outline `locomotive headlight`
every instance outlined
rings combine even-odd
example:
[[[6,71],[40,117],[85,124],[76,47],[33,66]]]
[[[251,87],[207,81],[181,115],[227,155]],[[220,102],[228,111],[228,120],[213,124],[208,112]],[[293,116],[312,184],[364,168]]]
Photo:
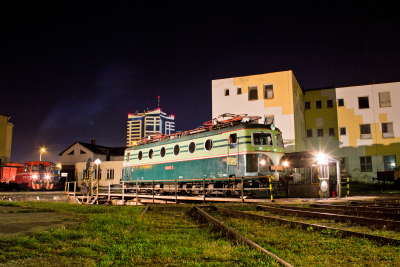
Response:
[[[284,161],[283,164],[284,167],[288,167],[289,166],[289,162],[288,161]]]
[[[32,177],[33,179],[37,179],[38,177],[38,175],[37,174],[33,174]]]
[[[48,174],[47,174],[44,176],[46,177],[44,178],[49,180],[50,179],[50,175]]]
[[[266,162],[264,159],[259,162],[263,167],[266,163]]]

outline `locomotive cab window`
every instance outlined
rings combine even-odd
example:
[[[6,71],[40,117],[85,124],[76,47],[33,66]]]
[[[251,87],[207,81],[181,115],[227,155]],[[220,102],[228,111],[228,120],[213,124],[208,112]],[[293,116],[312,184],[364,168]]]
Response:
[[[25,172],[30,172],[31,168],[31,165],[26,165],[25,168]]]
[[[141,151],[139,151],[138,155],[138,159],[141,160],[143,156],[143,152]]]
[[[50,166],[45,166],[45,172],[50,172]]]
[[[231,149],[234,148],[236,148],[237,138],[237,134],[230,134],[228,138],[229,145]]]
[[[148,157],[151,159],[152,159],[154,154],[154,150],[152,149],[150,149],[148,153]]]
[[[253,132],[252,137],[253,146],[272,146],[273,144],[272,137],[271,133],[265,132]]]
[[[33,165],[32,167],[32,171],[38,171],[38,165]]]
[[[284,147],[284,143],[282,137],[282,135],[277,133],[275,134],[275,138],[276,146],[278,147],[282,147],[282,148]]]

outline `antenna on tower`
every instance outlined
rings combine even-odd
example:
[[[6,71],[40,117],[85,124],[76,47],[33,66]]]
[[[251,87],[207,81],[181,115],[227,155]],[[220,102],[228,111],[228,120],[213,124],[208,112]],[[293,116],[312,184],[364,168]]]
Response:
[[[160,101],[160,96],[158,96],[158,107],[159,109]]]

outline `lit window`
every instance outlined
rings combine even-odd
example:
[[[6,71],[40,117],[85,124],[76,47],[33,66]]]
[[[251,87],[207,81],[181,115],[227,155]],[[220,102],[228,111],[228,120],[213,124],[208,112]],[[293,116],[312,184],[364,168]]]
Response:
[[[393,127],[393,123],[391,122],[389,123],[382,123],[382,132],[383,138],[389,138],[394,137]]]
[[[305,102],[305,109],[311,109],[310,102]]]
[[[344,99],[338,99],[338,104],[339,108],[340,106],[344,106]]]
[[[327,108],[332,108],[333,106],[333,100],[327,100]]]
[[[381,109],[383,107],[391,107],[391,105],[390,92],[381,92],[383,93],[379,93],[379,97],[380,105]]]
[[[249,87],[248,98],[248,100],[257,100],[258,98],[258,91],[257,86],[251,86],[253,87]]]
[[[270,99],[274,98],[274,96],[273,85],[264,85],[264,99]]]
[[[371,139],[372,137],[371,131],[371,127],[370,124],[362,124],[364,125],[360,125],[361,140],[362,139]]]
[[[316,108],[322,108],[322,102],[320,101],[316,101]]]
[[[369,108],[369,101],[368,96],[364,97],[358,97],[359,109],[365,109]]]
[[[396,157],[395,155],[392,155],[388,156],[384,156],[384,170],[387,171],[391,171],[394,169],[392,168],[396,168],[397,164],[396,166]]]
[[[372,172],[372,160],[371,156],[366,156],[364,157],[360,157],[360,166],[361,172]]]

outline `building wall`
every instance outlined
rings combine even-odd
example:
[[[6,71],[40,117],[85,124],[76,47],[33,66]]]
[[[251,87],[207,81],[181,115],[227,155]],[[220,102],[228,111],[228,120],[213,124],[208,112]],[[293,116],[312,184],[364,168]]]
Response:
[[[10,162],[11,152],[12,137],[13,125],[12,123],[8,122],[9,116],[3,115],[0,114],[0,155],[1,163],[2,165]]]
[[[335,88],[329,89],[305,91],[304,100],[305,105],[308,101],[310,108],[305,110],[305,132],[312,130],[312,137],[306,137],[308,151],[316,151],[331,154],[337,154],[339,147],[339,138],[338,127],[337,108]],[[321,108],[316,108],[316,102],[321,100]],[[322,129],[323,133],[323,136],[318,136],[318,129]],[[332,100],[332,107],[327,107],[328,100]],[[330,135],[329,130],[333,129],[335,135]]]
[[[102,161],[106,161],[106,155],[100,155],[94,154],[94,153],[78,143],[77,143],[71,147],[62,154],[61,159],[61,164],[64,165],[75,165],[76,162],[87,162],[90,157],[93,161],[98,158]],[[74,152],[75,153],[71,154],[70,154],[73,150]],[[85,152],[84,155],[81,151]]]
[[[305,142],[302,138],[302,129],[301,124],[305,122],[301,107],[302,92],[291,70],[280,72],[263,74],[232,78],[222,79],[212,81],[212,117],[215,118],[222,114],[226,113],[256,115],[262,117],[261,123],[263,123],[265,117],[274,116],[274,125],[282,131],[286,152],[293,152],[305,148]],[[273,85],[274,94],[273,98],[267,99],[264,98],[264,85]],[[257,90],[258,100],[249,100],[249,87],[256,87]],[[239,87],[241,90],[241,94],[237,92]],[[295,115],[298,120],[296,121],[297,127],[295,124]],[[228,89],[230,95],[225,95]]]
[[[99,166],[99,170],[100,176],[99,185],[102,186],[108,186],[109,184],[114,185],[119,184],[122,177],[123,161],[103,161]],[[77,162],[75,165],[75,175],[78,186],[80,186],[83,181],[83,173],[86,168],[86,162]],[[113,170],[114,175],[113,179],[107,179],[107,170]],[[92,171],[96,171],[97,169],[97,165],[93,163],[92,164]]]
[[[348,162],[348,172],[351,173],[353,179],[364,181],[372,181],[372,177],[376,177],[376,172],[384,170],[384,156],[395,156],[397,165],[400,158],[400,119],[399,121],[400,108],[397,104],[400,100],[400,81],[394,83],[374,84],[350,87],[342,87],[336,89],[336,95],[337,99],[343,99],[344,105],[337,108],[338,112],[338,128],[346,127],[346,135],[340,135],[340,151],[339,155],[345,157]],[[372,171],[363,171],[361,168],[360,157],[371,157],[372,161]],[[393,137],[383,137],[382,123],[392,123],[393,127]],[[371,129],[371,137],[365,139],[361,138],[360,124],[369,124]],[[381,107],[379,93],[384,93],[387,92],[390,94],[390,106],[385,107]],[[368,97],[369,108],[359,109],[359,97]]]

